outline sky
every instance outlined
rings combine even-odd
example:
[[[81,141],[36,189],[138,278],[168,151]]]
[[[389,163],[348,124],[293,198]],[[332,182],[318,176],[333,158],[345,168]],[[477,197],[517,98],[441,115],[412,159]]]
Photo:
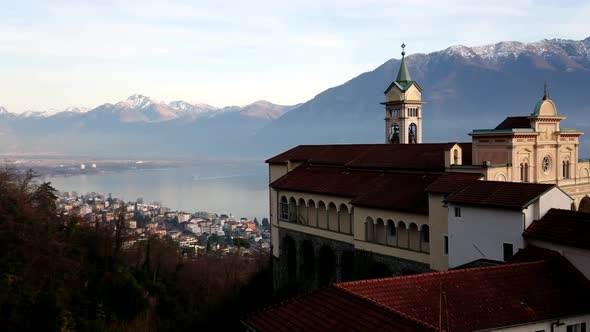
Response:
[[[213,1],[87,0],[0,0],[0,104],[10,112],[39,111],[75,106],[92,108],[107,102],[115,103],[137,93],[163,101],[181,100],[206,103],[218,106],[243,105],[262,99],[286,105],[307,101],[326,89],[341,84],[362,73],[374,69],[389,59],[400,57],[400,44],[406,43],[406,53],[428,53],[456,45],[476,46],[509,40],[532,42],[546,38],[583,39],[590,35],[590,0],[491,0],[487,1],[397,0],[236,0]]]

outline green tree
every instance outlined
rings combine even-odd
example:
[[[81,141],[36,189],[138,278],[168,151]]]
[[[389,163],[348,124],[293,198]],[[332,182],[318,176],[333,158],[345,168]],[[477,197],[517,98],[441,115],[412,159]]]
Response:
[[[261,223],[264,230],[265,229],[269,229],[269,222],[268,218],[263,218]]]

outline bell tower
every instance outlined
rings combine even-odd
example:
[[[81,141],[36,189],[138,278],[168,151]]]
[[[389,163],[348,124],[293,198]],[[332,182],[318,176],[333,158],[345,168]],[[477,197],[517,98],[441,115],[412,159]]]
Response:
[[[424,104],[421,99],[422,89],[416,82],[411,80],[410,74],[405,62],[405,49],[406,45],[402,44],[402,57],[399,70],[396,79],[388,87],[384,92],[386,101],[381,104],[385,105],[385,131],[386,135],[385,140],[387,144],[415,144],[422,143],[422,104]]]

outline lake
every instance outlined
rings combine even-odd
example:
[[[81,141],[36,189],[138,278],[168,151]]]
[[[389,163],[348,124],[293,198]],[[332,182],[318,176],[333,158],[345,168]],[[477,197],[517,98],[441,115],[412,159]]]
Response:
[[[145,203],[160,202],[165,206],[175,210],[182,210],[188,212],[204,211],[218,213],[232,214],[236,217],[259,218],[268,217],[269,212],[268,203],[268,166],[262,162],[252,162],[236,161],[234,162],[192,162],[180,167],[156,169],[130,170],[95,174],[66,176],[53,176],[45,177],[44,181],[50,181],[57,190],[64,191],[75,191],[79,194],[94,192],[106,195],[110,193],[115,197],[128,201],[136,201],[137,197],[142,197]]]

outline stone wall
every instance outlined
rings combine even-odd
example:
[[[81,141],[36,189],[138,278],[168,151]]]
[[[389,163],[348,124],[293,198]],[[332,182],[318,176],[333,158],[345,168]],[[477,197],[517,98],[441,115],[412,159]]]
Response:
[[[279,229],[280,256],[273,259],[273,275],[275,291],[288,288],[295,289],[299,292],[304,292],[336,282],[377,277],[393,276],[420,273],[430,271],[428,264],[411,261],[391,256],[387,256],[356,249],[352,244],[308,234],[291,230]]]

